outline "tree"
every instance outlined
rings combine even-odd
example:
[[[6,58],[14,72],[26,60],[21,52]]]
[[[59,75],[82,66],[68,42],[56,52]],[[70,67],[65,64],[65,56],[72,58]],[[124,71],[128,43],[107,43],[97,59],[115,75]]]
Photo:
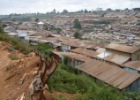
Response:
[[[37,18],[36,17],[35,22],[39,22],[39,18]]]
[[[79,32],[75,32],[73,36],[76,38],[80,39],[81,37],[80,33]]]
[[[81,24],[78,19],[75,19],[74,22],[74,28],[81,29],[81,27],[82,29]]]
[[[111,8],[107,8],[106,10],[107,12],[111,12],[113,10]]]
[[[84,13],[88,13],[88,10],[86,9],[85,8]]]
[[[127,8],[123,9],[126,11],[129,11],[129,9]]]
[[[53,9],[52,13],[55,14],[56,14],[56,9]]]
[[[65,9],[61,12],[64,14],[68,13],[69,12]]]
[[[55,28],[56,32],[59,33],[63,30],[60,28]]]

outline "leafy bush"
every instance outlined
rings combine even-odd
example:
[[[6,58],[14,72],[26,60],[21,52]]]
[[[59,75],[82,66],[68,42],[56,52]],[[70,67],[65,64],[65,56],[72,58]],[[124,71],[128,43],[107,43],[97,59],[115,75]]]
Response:
[[[49,59],[51,58],[51,54],[53,49],[52,47],[48,45],[43,43],[39,43],[38,45],[32,47],[34,48],[34,49],[39,51],[41,54],[42,55],[43,55]]]
[[[80,39],[81,38],[81,34],[79,32],[75,32],[74,35],[75,38]]]
[[[140,100],[140,92],[134,93],[136,92],[124,92],[125,98],[127,100]]]

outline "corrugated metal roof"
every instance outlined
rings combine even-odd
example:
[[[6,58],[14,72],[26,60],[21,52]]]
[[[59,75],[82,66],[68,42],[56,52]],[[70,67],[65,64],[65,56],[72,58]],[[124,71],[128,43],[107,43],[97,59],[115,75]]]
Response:
[[[139,78],[140,78],[140,75],[138,74],[127,71],[115,65],[110,64],[108,63],[102,62],[95,60],[91,60],[77,67],[76,68],[94,77],[107,83],[113,86],[118,88],[119,89],[123,89],[130,85],[132,83]]]
[[[105,49],[103,48],[99,48],[95,51],[98,53],[101,53],[105,51]]]
[[[77,48],[73,50],[72,51],[72,52],[84,55],[85,56],[91,57],[95,57],[96,54],[95,51],[90,50],[81,48]]]
[[[130,59],[130,56],[128,55],[122,55],[116,54],[112,54],[104,58],[106,61],[109,61],[114,63],[120,65],[124,63]]]
[[[106,51],[103,52],[96,56],[98,57],[102,59],[103,59],[108,56],[112,54],[112,52]]]
[[[130,61],[124,64],[122,65],[133,69],[140,71],[140,61]]]
[[[98,47],[103,47],[103,44],[98,44],[96,43],[83,40],[76,39],[74,38],[70,38],[61,36],[59,37],[53,37],[49,38],[51,37],[45,39],[49,41],[49,42],[54,41],[61,41],[62,43],[63,44],[68,45],[73,47],[77,47],[88,48],[93,48],[91,49],[95,48],[94,49]]]
[[[53,53],[58,55],[61,56],[61,55],[66,56],[70,58],[75,59],[81,61],[86,62],[90,60],[91,60],[91,58],[78,54],[70,52],[58,52],[54,51]]]
[[[138,50],[140,49],[136,47],[127,46],[118,44],[112,44],[114,43],[107,45],[106,48],[109,49],[110,49],[123,52],[129,53],[133,53],[137,51]]]
[[[99,48],[95,51],[90,50],[83,48],[75,48],[77,49],[73,49],[72,52],[83,55],[89,57],[97,58],[97,55],[105,51],[105,49],[103,48]]]

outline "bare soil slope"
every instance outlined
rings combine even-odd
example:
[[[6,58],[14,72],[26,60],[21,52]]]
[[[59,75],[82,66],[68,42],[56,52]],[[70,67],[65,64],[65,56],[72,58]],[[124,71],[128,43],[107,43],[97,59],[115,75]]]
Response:
[[[0,100],[20,100],[21,96],[26,97],[22,100],[28,100],[30,99],[29,92],[29,86],[32,81],[36,75],[37,73],[38,67],[40,63],[40,59],[33,53],[31,53],[27,55],[26,56],[21,53],[20,52],[16,50],[12,51],[9,51],[10,44],[4,42],[0,42]],[[48,99],[49,100],[53,100],[52,96],[51,95],[47,90],[46,96]]]
[[[11,45],[5,42],[1,42],[0,40],[0,100],[30,100],[29,86],[30,84],[34,79],[37,74],[37,72],[41,63],[40,58],[34,53],[33,52],[27,55],[24,55],[20,52],[16,50],[11,49],[12,47]],[[66,93],[62,92],[54,91],[51,93],[49,91],[45,90],[44,92],[46,100],[56,100],[59,96],[63,96],[68,99],[75,97],[73,94]],[[24,99],[20,99],[23,97],[24,97]]]

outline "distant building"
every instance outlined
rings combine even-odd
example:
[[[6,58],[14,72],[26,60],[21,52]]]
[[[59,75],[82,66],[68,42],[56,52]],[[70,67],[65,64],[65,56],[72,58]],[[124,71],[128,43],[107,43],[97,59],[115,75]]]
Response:
[[[6,32],[9,36],[14,37],[18,36],[17,35],[17,33],[14,27],[10,26],[8,26],[4,28],[4,32]]]
[[[17,30],[17,37],[21,39],[22,41],[26,41],[29,42],[29,38],[27,32],[24,30]]]
[[[39,29],[43,29],[44,27],[44,23],[42,22],[38,22],[37,24],[39,28]]]

